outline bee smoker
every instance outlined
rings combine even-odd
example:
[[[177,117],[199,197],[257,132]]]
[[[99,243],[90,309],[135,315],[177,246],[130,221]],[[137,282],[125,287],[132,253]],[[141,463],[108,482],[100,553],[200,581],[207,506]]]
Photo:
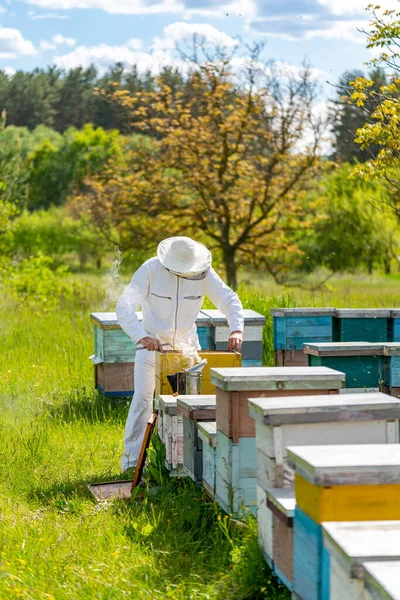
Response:
[[[207,362],[206,358],[199,363],[183,371],[171,375],[167,375],[167,378],[171,386],[173,393],[177,393],[180,395],[201,395],[201,392],[202,371]]]

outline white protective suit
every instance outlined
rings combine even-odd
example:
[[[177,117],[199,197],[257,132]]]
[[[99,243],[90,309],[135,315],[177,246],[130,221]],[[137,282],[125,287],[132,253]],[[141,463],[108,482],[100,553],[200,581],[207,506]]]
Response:
[[[208,296],[219,310],[226,315],[231,331],[243,331],[243,309],[237,294],[231,290],[211,268],[203,280],[188,280],[174,275],[164,268],[158,258],[152,258],[144,263],[134,274],[130,283],[118,300],[116,310],[118,321],[123,330],[136,342],[147,336],[156,337],[164,343],[169,343],[173,349],[190,350],[200,350],[196,329],[195,322],[202,305],[204,296]],[[137,464],[147,422],[151,414],[155,383],[155,352],[141,350],[136,353],[134,378],[135,390],[131,404],[125,429],[124,452],[122,459],[122,470],[126,469]],[[135,313],[142,307],[143,321],[139,322]]]

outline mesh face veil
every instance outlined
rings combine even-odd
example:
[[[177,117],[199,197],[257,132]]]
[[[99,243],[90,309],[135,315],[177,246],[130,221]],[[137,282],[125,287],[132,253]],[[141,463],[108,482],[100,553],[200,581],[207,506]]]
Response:
[[[192,280],[202,280],[206,277],[209,272],[209,269],[206,270],[200,273],[190,274],[191,273],[186,274],[177,272],[167,268],[166,270],[170,272],[172,274],[183,279]]]

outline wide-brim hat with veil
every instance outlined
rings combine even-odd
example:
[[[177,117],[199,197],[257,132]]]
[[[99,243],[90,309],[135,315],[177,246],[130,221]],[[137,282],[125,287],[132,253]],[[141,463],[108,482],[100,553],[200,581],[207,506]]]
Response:
[[[160,242],[157,249],[157,256],[163,266],[173,273],[186,277],[193,277],[207,273],[210,268],[212,260],[211,252],[202,244],[184,236],[174,236],[166,239]]]

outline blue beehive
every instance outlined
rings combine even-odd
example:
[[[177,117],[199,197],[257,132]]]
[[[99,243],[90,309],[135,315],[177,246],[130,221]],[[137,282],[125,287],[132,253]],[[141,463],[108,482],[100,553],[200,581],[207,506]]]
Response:
[[[337,309],[335,314],[333,328],[333,340],[336,342],[356,342],[361,340],[375,343],[388,341],[391,319],[390,309]]]
[[[288,350],[293,351],[303,349],[303,344],[308,343],[327,342],[332,341],[333,331],[333,317],[335,313],[335,308],[297,308],[293,309],[274,309],[270,311],[274,321],[274,349]]]
[[[396,396],[398,390],[400,387],[400,342],[394,343],[388,343],[384,345],[383,354],[383,373],[384,385],[389,389],[387,390],[390,394],[396,388]]]

